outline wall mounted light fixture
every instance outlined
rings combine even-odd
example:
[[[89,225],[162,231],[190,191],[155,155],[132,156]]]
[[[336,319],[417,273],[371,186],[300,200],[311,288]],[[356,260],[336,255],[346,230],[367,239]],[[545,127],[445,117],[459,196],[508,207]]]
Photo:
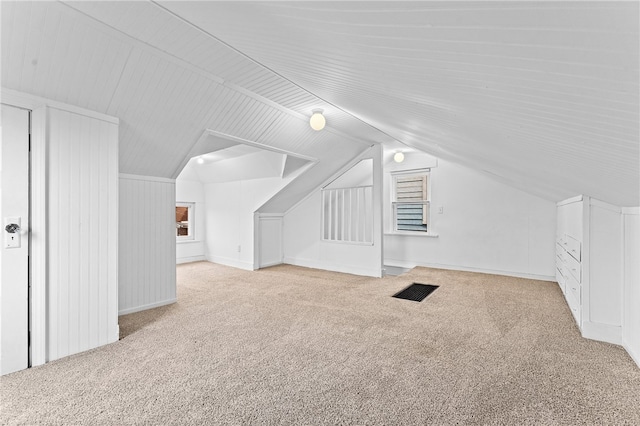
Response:
[[[318,131],[322,130],[325,127],[326,121],[325,117],[323,115],[323,110],[319,109],[315,110],[313,110],[313,113],[309,121],[310,126],[313,130]]]
[[[394,154],[394,158],[393,156],[395,162],[399,163],[403,162],[405,157],[403,153],[399,151]]]

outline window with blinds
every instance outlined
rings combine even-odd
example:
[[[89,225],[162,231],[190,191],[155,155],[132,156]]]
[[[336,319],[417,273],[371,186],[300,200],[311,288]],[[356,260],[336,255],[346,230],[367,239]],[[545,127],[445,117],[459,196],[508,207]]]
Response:
[[[428,228],[429,212],[429,198],[428,187],[429,171],[419,171],[421,172],[403,173],[398,173],[393,176],[394,188],[394,199],[393,203],[394,219],[394,231],[404,231],[427,232]]]

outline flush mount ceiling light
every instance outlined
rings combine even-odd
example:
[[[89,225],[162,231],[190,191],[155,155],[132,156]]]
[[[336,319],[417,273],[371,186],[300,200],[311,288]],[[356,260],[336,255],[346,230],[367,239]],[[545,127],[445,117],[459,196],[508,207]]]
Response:
[[[399,163],[403,162],[405,157],[403,153],[401,152],[396,152],[393,157],[395,162]]]
[[[203,164],[204,162],[204,158],[202,157],[198,157],[197,162],[199,164]]]
[[[325,127],[326,121],[325,117],[323,115],[323,110],[319,109],[318,110],[314,110],[312,115],[310,118],[309,123],[311,128],[316,131],[320,131],[321,130]]]

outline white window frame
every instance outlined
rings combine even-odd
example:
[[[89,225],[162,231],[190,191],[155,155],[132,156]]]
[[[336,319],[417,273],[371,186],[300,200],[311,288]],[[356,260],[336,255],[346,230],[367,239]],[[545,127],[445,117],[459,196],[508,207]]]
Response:
[[[408,235],[420,235],[431,236],[435,235],[432,231],[431,214],[430,210],[431,198],[431,185],[430,168],[416,169],[397,171],[391,172],[391,222],[391,229],[393,234]],[[426,176],[426,199],[422,201],[406,202],[397,202],[397,178],[409,176]],[[409,204],[415,203],[423,206],[427,230],[397,230],[397,208],[398,204]]]
[[[177,230],[176,233],[176,242],[186,241],[190,241],[195,240],[195,202],[177,202],[175,207],[184,207],[188,208],[188,219],[187,223],[188,235],[182,236],[177,235]],[[176,229],[178,226],[176,221],[176,223]]]

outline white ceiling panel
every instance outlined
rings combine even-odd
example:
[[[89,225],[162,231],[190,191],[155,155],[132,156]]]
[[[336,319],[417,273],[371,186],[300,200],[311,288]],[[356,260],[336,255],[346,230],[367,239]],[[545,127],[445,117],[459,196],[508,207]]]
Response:
[[[555,201],[581,192],[618,205],[640,205],[639,80],[638,2],[223,2],[15,2],[1,1],[2,16],[2,86],[117,116],[121,123],[120,138],[121,172],[174,178],[206,129],[318,159],[318,163],[300,180],[268,207],[274,211],[285,208],[372,143],[399,142],[486,173],[516,187]],[[306,121],[314,108],[324,109],[328,128],[320,133],[310,130]]]
[[[555,201],[582,192],[619,205],[640,205],[639,144],[638,2],[424,2],[212,2],[200,3],[162,2],[164,7],[322,99],[349,112],[404,143],[488,173],[525,190]]]
[[[104,112],[107,108],[131,50],[130,46],[95,29],[91,22],[76,19],[75,15],[58,4],[50,2],[2,2],[2,86],[90,109]]]

